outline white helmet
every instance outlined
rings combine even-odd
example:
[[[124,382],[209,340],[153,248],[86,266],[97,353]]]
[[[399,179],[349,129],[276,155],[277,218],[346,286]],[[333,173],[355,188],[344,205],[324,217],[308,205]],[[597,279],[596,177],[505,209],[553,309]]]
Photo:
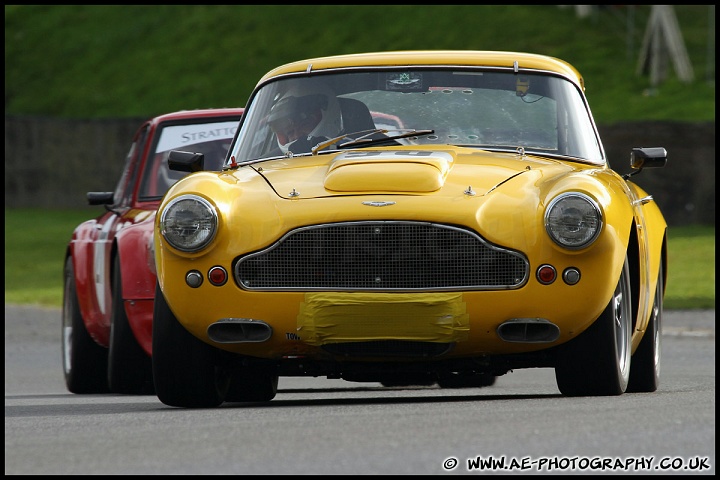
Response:
[[[335,94],[322,80],[314,78],[291,79],[292,84],[284,94],[275,102],[267,118],[268,123],[278,122],[283,120],[296,121],[303,118],[319,109],[323,118],[307,136],[308,139],[312,137],[320,137],[333,138],[339,135],[342,128],[341,110]],[[278,144],[283,153],[287,153],[289,145],[296,140],[287,141],[283,144],[278,136]]]

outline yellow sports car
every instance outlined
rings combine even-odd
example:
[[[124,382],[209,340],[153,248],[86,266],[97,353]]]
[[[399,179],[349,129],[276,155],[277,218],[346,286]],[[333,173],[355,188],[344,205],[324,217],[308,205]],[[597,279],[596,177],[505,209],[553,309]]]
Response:
[[[585,97],[583,78],[573,66],[557,58],[525,53],[480,51],[400,51],[336,56],[304,60],[280,66],[262,77],[251,95],[222,171],[205,171],[203,154],[174,150],[168,158],[170,168],[191,173],[168,190],[157,212],[154,241],[157,278],[152,337],[154,384],[158,398],[168,406],[213,407],[228,401],[268,401],[276,395],[279,376],[317,376],[396,386],[482,387],[492,385],[497,377],[520,368],[555,368],[558,390],[569,397],[655,391],[659,384],[661,323],[667,263],[667,223],[652,197],[629,179],[644,168],[665,166],[667,154],[663,147],[636,148],[629,152],[632,173],[622,177],[611,168]]]

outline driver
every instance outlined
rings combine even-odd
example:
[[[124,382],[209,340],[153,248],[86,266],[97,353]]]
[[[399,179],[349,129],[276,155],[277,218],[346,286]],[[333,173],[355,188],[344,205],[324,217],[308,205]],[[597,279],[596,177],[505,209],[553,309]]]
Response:
[[[276,136],[278,145],[284,155],[289,150],[294,153],[309,152],[312,147],[325,140],[337,137],[342,129],[341,110],[336,96],[327,85],[317,80],[300,79],[295,81],[293,85],[280,97],[272,107],[266,121]]]

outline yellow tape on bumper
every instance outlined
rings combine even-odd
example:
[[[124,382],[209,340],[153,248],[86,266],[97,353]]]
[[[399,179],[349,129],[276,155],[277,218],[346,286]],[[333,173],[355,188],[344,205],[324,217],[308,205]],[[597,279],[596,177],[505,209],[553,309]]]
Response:
[[[461,293],[402,294],[352,293],[307,293],[301,306],[297,321],[297,330],[301,340],[308,344],[317,346],[332,343],[383,340],[421,341],[447,343],[465,340],[468,336],[469,326],[469,318]]]

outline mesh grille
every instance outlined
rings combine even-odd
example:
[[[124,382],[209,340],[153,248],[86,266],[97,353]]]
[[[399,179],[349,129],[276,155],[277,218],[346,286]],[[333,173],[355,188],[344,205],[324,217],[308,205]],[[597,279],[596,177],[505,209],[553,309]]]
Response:
[[[527,281],[529,266],[527,260],[519,253],[491,245],[472,232],[451,226],[416,222],[351,222],[306,227],[290,232],[268,249],[240,258],[235,267],[236,281],[244,288],[250,290],[342,290],[385,291],[501,289],[519,288]]]

